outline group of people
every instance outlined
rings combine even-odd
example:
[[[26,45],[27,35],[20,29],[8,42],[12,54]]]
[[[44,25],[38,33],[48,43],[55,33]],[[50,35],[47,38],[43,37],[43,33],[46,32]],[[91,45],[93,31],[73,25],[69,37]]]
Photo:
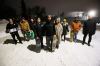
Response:
[[[33,32],[34,34],[34,38],[36,42],[36,46],[40,46],[42,50],[44,48],[43,41],[43,37],[46,36],[46,41],[47,49],[53,52],[54,52],[56,48],[59,48],[59,45],[61,41],[63,35],[64,37],[64,41],[66,40],[66,36],[68,32],[70,32],[70,41],[72,42],[74,42],[72,41],[77,42],[77,35],[80,29],[83,27],[83,36],[84,34],[82,45],[84,45],[86,43],[85,40],[87,36],[88,35],[89,35],[88,46],[90,46],[91,38],[92,40],[92,35],[94,35],[96,30],[96,22],[92,21],[92,18],[90,17],[87,18],[89,19],[84,22],[83,23],[75,17],[73,21],[69,24],[66,18],[65,17],[61,23],[61,19],[59,18],[54,19],[56,20],[52,20],[52,16],[50,14],[49,16],[48,14],[47,19],[45,23],[41,21],[41,18],[37,17],[39,18],[33,19],[32,18],[29,20],[24,19],[26,18],[22,18],[19,23],[15,23],[17,22],[15,21],[14,20],[10,18],[9,21],[9,22],[6,27],[6,33],[10,33],[13,39],[15,44],[17,44],[17,40],[15,39],[15,35],[19,41],[19,43],[23,44],[22,43],[22,41],[19,35],[18,30],[19,30],[18,25],[19,25],[25,41],[29,41],[30,39],[31,38],[27,37],[27,33],[29,32]],[[69,31],[69,26],[71,30]]]

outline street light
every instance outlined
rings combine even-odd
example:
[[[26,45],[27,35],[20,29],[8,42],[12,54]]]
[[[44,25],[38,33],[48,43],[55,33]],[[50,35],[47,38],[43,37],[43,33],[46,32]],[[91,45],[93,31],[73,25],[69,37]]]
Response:
[[[92,10],[88,11],[88,16],[92,17],[96,17],[97,15],[97,11],[95,10]]]

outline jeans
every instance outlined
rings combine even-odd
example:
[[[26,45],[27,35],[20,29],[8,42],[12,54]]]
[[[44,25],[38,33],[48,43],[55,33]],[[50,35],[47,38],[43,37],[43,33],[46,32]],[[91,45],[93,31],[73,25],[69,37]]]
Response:
[[[77,40],[77,36],[78,32],[75,32],[71,31],[70,34],[70,40],[71,42],[74,41],[76,42]]]

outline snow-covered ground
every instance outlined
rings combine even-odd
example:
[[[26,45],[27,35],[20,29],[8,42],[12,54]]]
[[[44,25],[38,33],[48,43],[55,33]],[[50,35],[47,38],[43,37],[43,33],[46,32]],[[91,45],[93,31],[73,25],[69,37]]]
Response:
[[[59,49],[56,49],[55,52],[52,52],[46,51],[42,49],[40,53],[37,53],[33,51],[30,50],[33,48],[34,48],[35,42],[35,40],[30,40],[29,42],[25,41],[23,41],[23,44],[19,44],[15,45],[11,43],[5,44],[4,40],[5,42],[7,39],[11,39],[11,36],[8,34],[6,34],[3,32],[0,33],[0,35],[3,37],[0,37],[0,66],[100,66],[100,42],[99,44],[100,40],[100,33],[98,30],[95,35],[94,34],[93,39],[91,43],[92,47],[91,45],[90,47],[85,44],[86,45],[83,45],[79,42],[80,43],[76,43],[72,42],[72,43],[68,41],[69,35],[66,36],[67,40],[65,42],[61,41],[61,43]],[[82,36],[81,30],[78,35],[78,39],[81,40],[82,40],[83,34]],[[44,38],[44,45],[45,43],[45,36]],[[31,47],[31,49],[30,49],[27,47]],[[5,34],[3,35],[3,33]]]
[[[61,41],[61,43],[59,49],[56,49],[55,52],[50,52],[42,49],[40,53],[37,53],[34,51],[33,50],[36,44],[35,45],[35,40],[31,40],[27,42],[28,41],[23,41],[23,44],[19,44],[15,45],[11,43],[11,38],[10,34],[7,34],[3,31],[5,31],[5,25],[4,23],[2,28],[0,25],[1,30],[0,31],[0,66],[100,66],[100,31],[97,31],[95,35],[93,37],[93,41],[92,39],[91,45],[90,47],[85,44],[86,45],[82,45],[81,42],[83,37],[82,32],[82,31],[79,32],[78,37],[79,41],[78,43],[70,42],[69,41],[69,33],[66,37],[66,41]],[[46,42],[45,40],[45,36],[44,38],[44,46]],[[19,31],[21,38],[22,36],[22,35],[20,31]],[[88,40],[88,37],[87,38]]]

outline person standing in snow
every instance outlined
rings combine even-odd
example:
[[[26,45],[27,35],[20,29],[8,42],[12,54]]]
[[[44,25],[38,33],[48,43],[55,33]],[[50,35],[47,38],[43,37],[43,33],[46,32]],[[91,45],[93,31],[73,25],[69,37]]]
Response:
[[[88,42],[88,46],[90,46],[90,43],[92,39],[92,36],[95,34],[96,30],[96,21],[95,23],[92,19],[92,17],[88,16],[88,20],[85,22],[84,21],[83,28],[83,35],[84,35],[83,39],[83,43],[82,44],[84,45],[86,37],[87,37],[88,34],[89,37]]]
[[[64,17],[62,25],[63,27],[63,31],[62,36],[64,36],[64,42],[65,40],[67,32],[69,32],[68,25],[68,23],[66,19]]]
[[[77,42],[77,35],[82,26],[81,22],[76,18],[78,17],[75,17],[70,26],[71,27],[70,38],[71,43],[72,41]]]
[[[37,22],[34,28],[35,28],[35,33],[36,45],[40,45],[41,48],[43,48],[43,33],[42,35],[43,31],[42,33],[43,28],[43,24],[41,23],[41,19],[39,18],[37,18]]]
[[[47,17],[48,19],[46,23],[43,28],[43,32],[45,32],[46,36],[46,40],[47,48],[51,50],[52,52],[52,49],[53,37],[56,33],[55,32],[55,27],[53,21],[52,23],[52,19],[51,15],[48,15]]]
[[[13,21],[10,17],[9,22],[6,27],[6,33],[10,33],[12,37],[15,44],[17,44],[17,40],[15,39],[15,35],[19,41],[19,43],[23,44],[22,43],[22,41],[18,33],[18,24],[14,22]]]
[[[53,37],[53,41],[57,40],[55,44],[54,41],[52,46],[55,48],[55,47],[58,48],[59,48],[59,45],[61,41],[61,37],[63,30],[63,28],[60,21],[60,18],[57,18],[55,22],[55,26],[56,36],[56,40],[55,38],[54,40],[55,36]],[[54,49],[53,48],[53,50],[54,50]]]
[[[28,21],[23,18],[21,22],[20,21],[20,26],[22,33],[24,37],[24,40],[29,40],[29,39],[26,35],[26,33],[30,31],[30,27]]]

